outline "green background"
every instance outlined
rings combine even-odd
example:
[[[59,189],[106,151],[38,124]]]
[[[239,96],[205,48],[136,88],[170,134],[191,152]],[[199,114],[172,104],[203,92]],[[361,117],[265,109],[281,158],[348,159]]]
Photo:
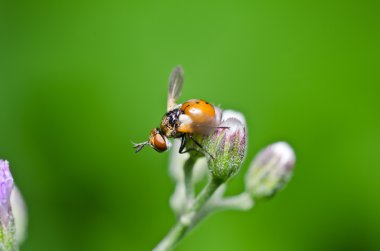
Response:
[[[158,124],[165,110],[167,82],[171,69],[178,64],[185,66],[186,78],[181,101],[192,98],[202,98],[226,108],[242,111],[247,119],[249,131],[249,148],[246,162],[239,175],[231,181],[228,194],[239,193],[243,188],[243,177],[250,161],[259,149],[278,140],[288,141],[295,149],[297,156],[295,174],[288,187],[272,200],[264,202],[249,212],[222,212],[208,218],[180,244],[177,250],[185,251],[220,250],[335,250],[380,250],[380,152],[380,48],[380,5],[378,1],[181,1],[0,1],[0,157],[9,160],[16,182],[24,194],[29,210],[29,236],[21,250],[149,250],[157,244],[175,221],[168,202],[174,186],[167,172],[168,154],[158,154],[150,149],[134,154],[130,143],[145,140],[151,129]]]

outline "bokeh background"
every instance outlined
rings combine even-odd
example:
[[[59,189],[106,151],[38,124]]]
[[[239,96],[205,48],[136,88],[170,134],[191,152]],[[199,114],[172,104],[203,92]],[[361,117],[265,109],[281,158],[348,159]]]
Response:
[[[150,149],[134,154],[131,144],[145,139],[151,129],[158,124],[165,110],[167,82],[171,69],[178,64],[185,66],[186,78],[182,99],[202,98],[226,108],[240,110],[245,114],[249,128],[249,150],[247,160],[240,174],[230,182],[229,194],[239,193],[244,188],[243,177],[249,162],[258,150],[270,143],[280,140],[288,141],[297,151],[297,164],[293,180],[275,199],[261,203],[250,212],[222,212],[208,218],[178,246],[178,251],[203,250],[309,250],[363,250],[380,250],[380,113],[380,19],[379,1],[294,1],[120,1],[4,1],[0,4],[0,157],[9,160],[16,181],[23,193],[29,209],[29,228],[27,241],[22,247],[22,251],[67,250],[151,250],[176,221],[167,203],[174,187],[167,170],[169,154],[158,154]]]

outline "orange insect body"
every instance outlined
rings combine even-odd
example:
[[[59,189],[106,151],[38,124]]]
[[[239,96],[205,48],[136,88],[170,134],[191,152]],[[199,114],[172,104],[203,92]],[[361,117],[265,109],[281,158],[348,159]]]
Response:
[[[180,123],[177,129],[177,132],[184,133],[207,134],[205,133],[209,132],[215,125],[215,111],[214,106],[206,101],[198,99],[191,99],[182,104],[180,109],[182,114],[188,117],[179,117]]]
[[[205,123],[215,119],[215,110],[213,106],[209,103],[203,100],[197,99],[192,99],[182,104],[181,109],[186,115],[190,116],[194,123]]]

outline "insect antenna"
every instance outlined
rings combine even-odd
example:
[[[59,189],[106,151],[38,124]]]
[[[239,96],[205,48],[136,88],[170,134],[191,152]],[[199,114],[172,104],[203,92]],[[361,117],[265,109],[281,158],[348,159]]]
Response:
[[[145,142],[135,144],[137,143],[132,143],[134,144],[133,147],[134,148],[136,149],[135,152],[136,153],[140,152],[144,147],[146,145],[150,143],[147,141]]]

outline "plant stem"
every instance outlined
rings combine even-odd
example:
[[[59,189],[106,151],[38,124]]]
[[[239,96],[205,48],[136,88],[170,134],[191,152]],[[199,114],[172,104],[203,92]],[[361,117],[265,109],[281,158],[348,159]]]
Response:
[[[191,154],[190,154],[189,158],[186,161],[183,168],[184,172],[185,193],[185,200],[187,204],[186,207],[187,207],[193,202],[194,196],[194,189],[192,179],[193,171],[196,160],[197,162],[197,158],[195,155]]]
[[[165,238],[155,247],[154,251],[165,251],[172,250],[175,246],[186,234],[188,229],[194,226],[194,221],[198,212],[199,212],[208,200],[216,190],[222,183],[222,181],[211,178],[207,185],[197,197],[193,203],[190,208],[188,208],[185,212],[179,219],[175,226],[171,229]]]
[[[12,215],[8,215],[7,223],[2,224],[1,222],[0,225],[0,250],[3,251],[18,251],[18,247],[15,238],[15,224],[14,219]]]
[[[241,194],[225,198],[219,201],[214,205],[211,207],[215,210],[230,210],[247,211],[251,209],[254,205],[254,202],[251,197],[247,192],[245,192],[241,193]]]
[[[250,195],[246,192],[241,193],[241,194],[225,198],[218,198],[215,200],[213,199],[209,201],[205,207],[203,207],[193,220],[193,224],[194,226],[199,222],[201,221],[210,214],[213,213],[226,210],[247,211],[253,208],[254,204],[254,202]]]

